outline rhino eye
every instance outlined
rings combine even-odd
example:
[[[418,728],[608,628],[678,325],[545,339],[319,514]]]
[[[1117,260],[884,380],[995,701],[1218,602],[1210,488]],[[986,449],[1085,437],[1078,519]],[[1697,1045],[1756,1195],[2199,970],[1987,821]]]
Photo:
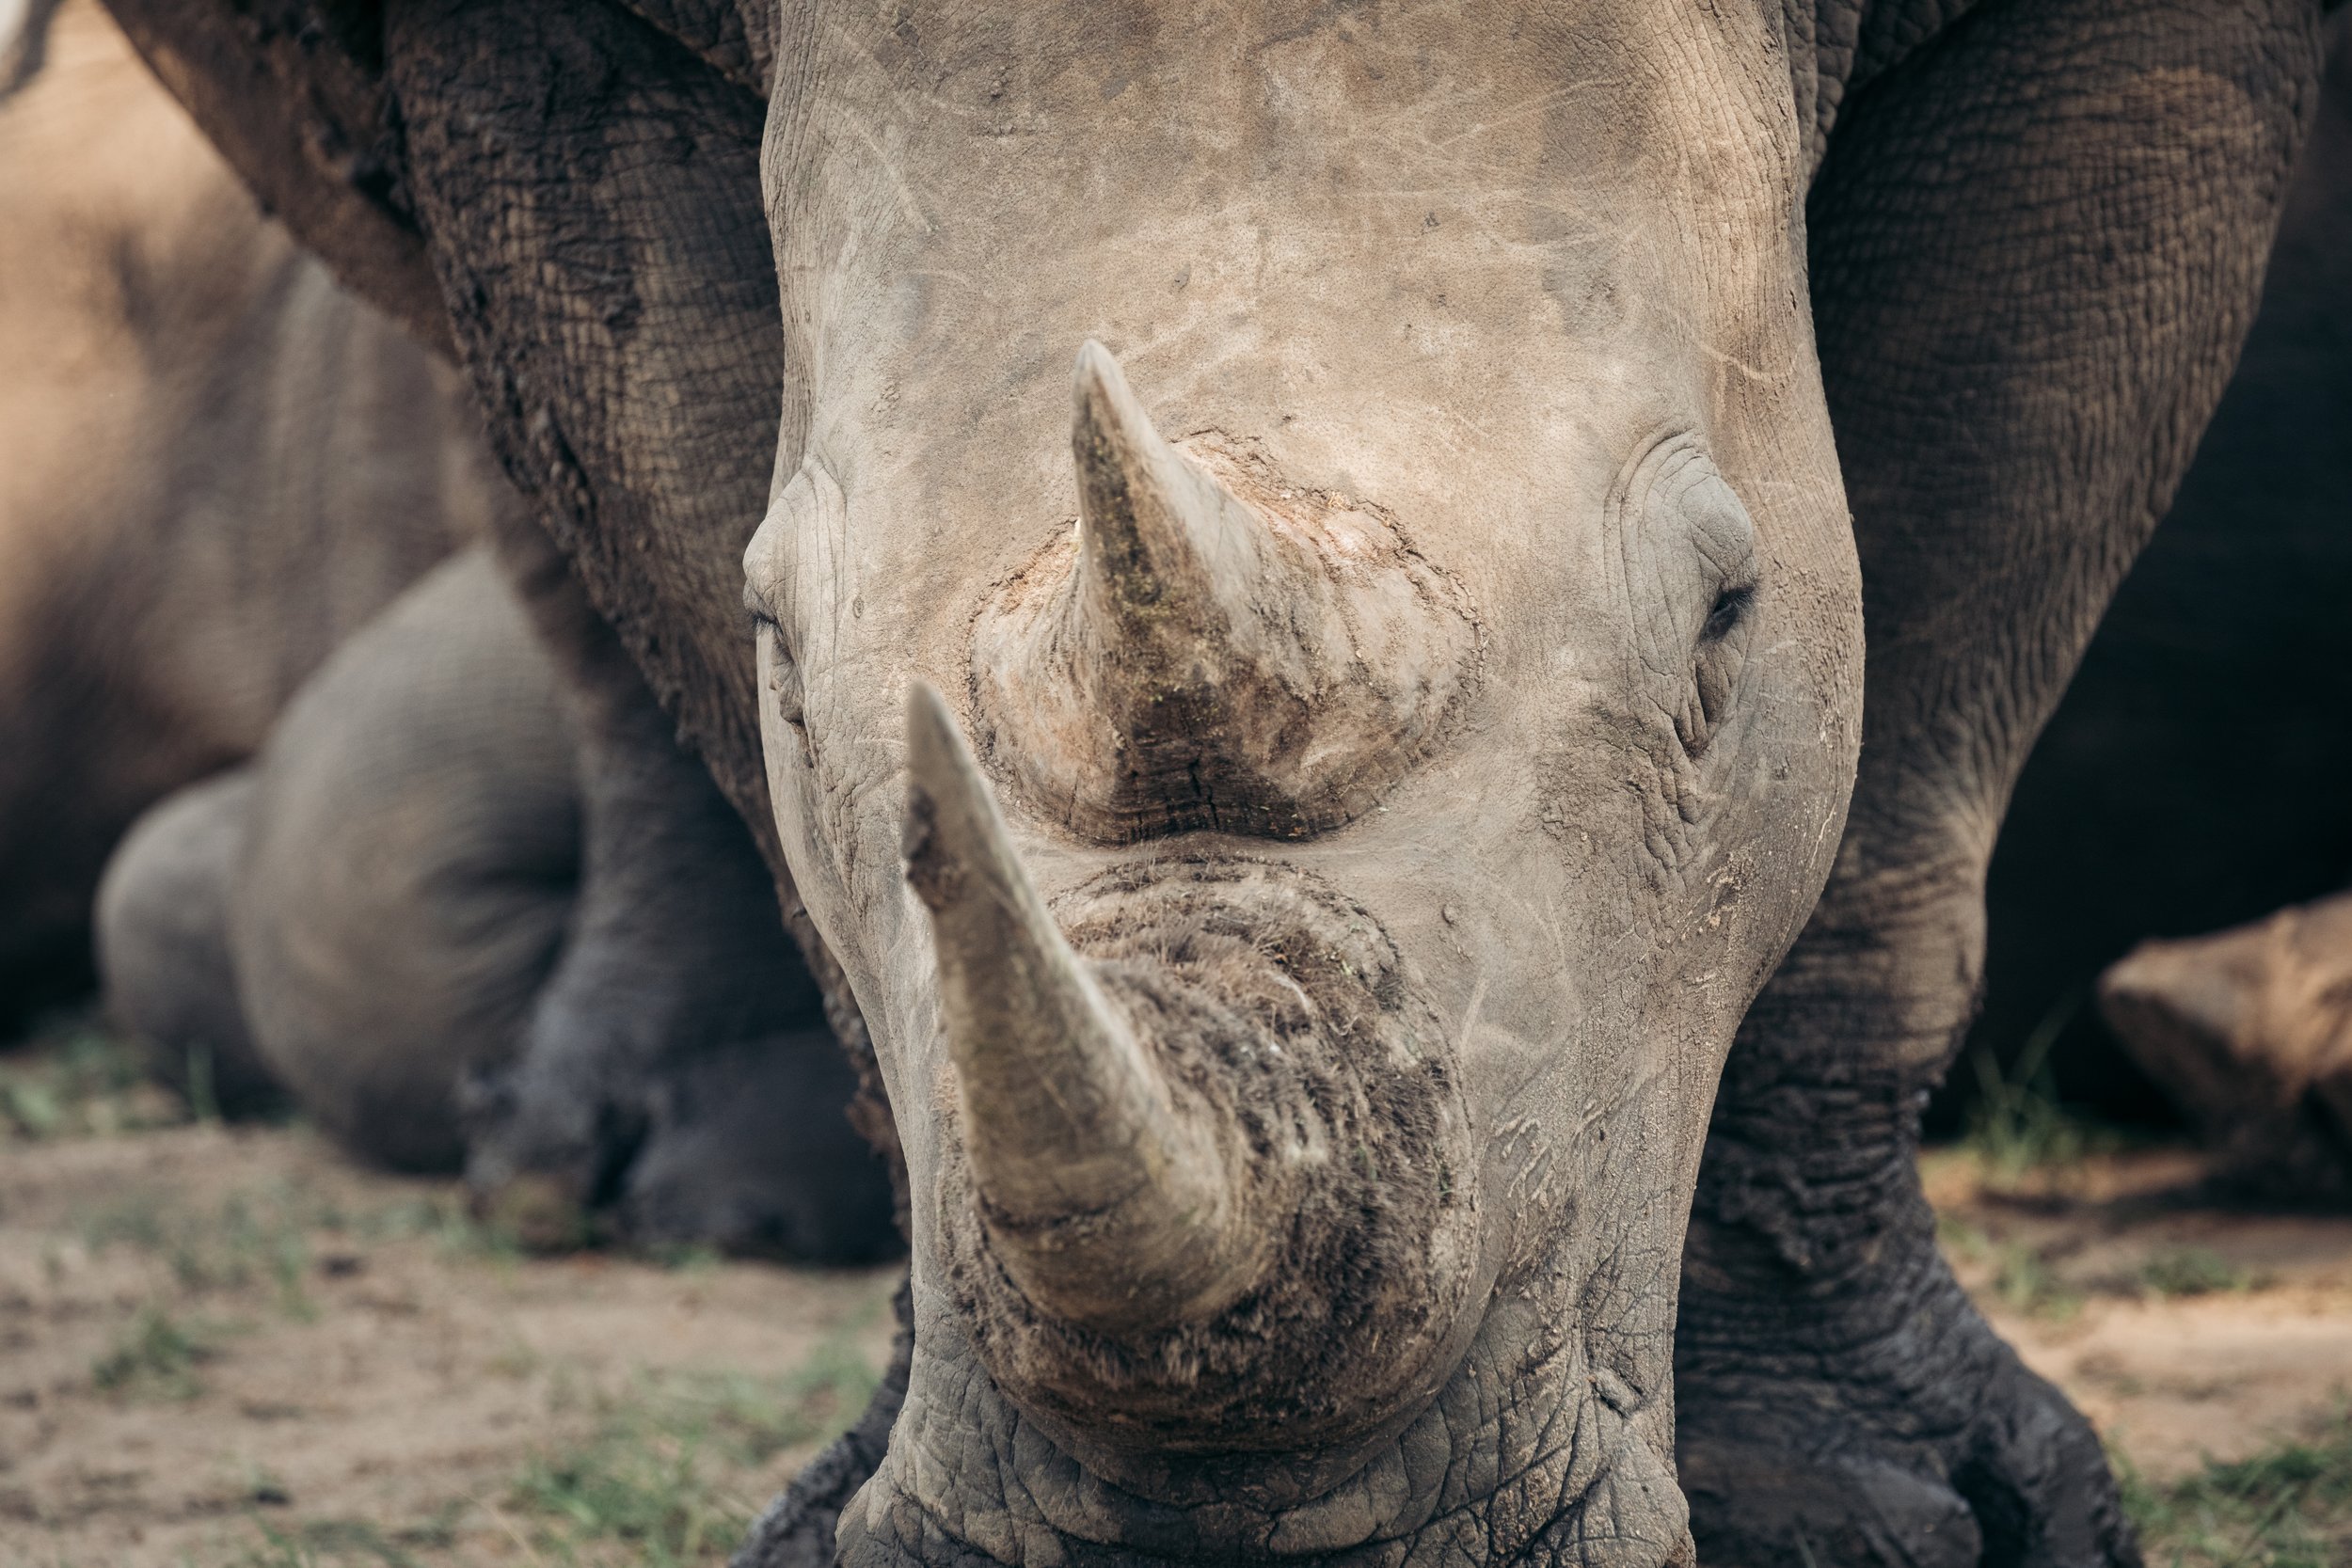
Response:
[[[1701,632],[1701,643],[1720,642],[1735,629],[1743,619],[1754,597],[1755,590],[1753,583],[1742,583],[1724,587],[1718,593]]]
[[[1756,597],[1756,584],[1752,578],[1720,588],[1701,631],[1693,663],[1692,709],[1678,730],[1685,748],[1693,758],[1703,755],[1735,702],[1748,637],[1741,635]]]
[[[1698,602],[1706,606],[1692,651],[1692,680],[1678,730],[1687,752],[1694,758],[1704,754],[1736,706],[1758,589],[1758,566],[1752,521],[1729,486],[1708,466],[1684,494],[1686,512],[1707,578],[1713,578],[1712,595]]]
[[[741,600],[746,630],[755,635],[762,628],[776,629],[781,635],[781,628],[778,615],[755,585],[747,582]]]

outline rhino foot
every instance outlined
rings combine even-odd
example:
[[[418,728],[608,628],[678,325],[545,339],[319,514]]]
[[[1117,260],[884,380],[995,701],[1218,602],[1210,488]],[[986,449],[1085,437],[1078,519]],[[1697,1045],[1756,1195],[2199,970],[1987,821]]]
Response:
[[[2138,1568],[2142,1560],[2096,1433],[2057,1389],[2023,1365],[1969,1305],[1937,1261],[1933,1271],[1949,1289],[1933,1289],[1883,1338],[1860,1345],[1820,1303],[1778,1303],[1769,1316],[1778,1339],[1758,1338],[1756,1357],[1735,1367],[1719,1341],[1678,1382],[1678,1457],[1700,1560],[1713,1568]],[[1817,1347],[1791,1356],[1791,1344]]]

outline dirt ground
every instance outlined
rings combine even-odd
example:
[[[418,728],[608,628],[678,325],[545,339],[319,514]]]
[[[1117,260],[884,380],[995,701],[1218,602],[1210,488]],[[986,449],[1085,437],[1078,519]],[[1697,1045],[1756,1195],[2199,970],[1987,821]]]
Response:
[[[2192,1150],[2160,1148],[2089,1156],[2065,1166],[2003,1179],[1964,1151],[1930,1157],[1926,1173],[1949,1255],[1980,1306],[2035,1370],[2068,1391],[2109,1443],[2151,1481],[2173,1481],[2216,1462],[2245,1461],[2289,1438],[2324,1433],[2343,1425],[2352,1403],[2352,1215],[2251,1212],[2199,1201],[2203,1168]]]
[[[0,1568],[298,1568],[312,1563],[716,1565],[802,1461],[862,1407],[887,1350],[896,1271],[805,1272],[696,1257],[527,1259],[471,1222],[455,1184],[361,1172],[309,1130],[195,1124],[106,1057],[77,1067],[19,1053],[0,1058]]]
[[[864,1400],[887,1346],[893,1270],[820,1274],[710,1259],[526,1258],[470,1222],[454,1184],[366,1174],[302,1127],[232,1129],[189,1117],[88,1033],[0,1058],[0,1568],[301,1568],[313,1564],[718,1564],[750,1516]],[[2158,1150],[2085,1155],[2050,1166],[2007,1169],[1975,1152],[1932,1155],[1927,1172],[1956,1265],[2004,1332],[2097,1421],[2123,1465],[2157,1564],[2328,1565],[2352,1560],[2352,1218],[2220,1211],[2185,1196],[2201,1172],[2189,1153]]]

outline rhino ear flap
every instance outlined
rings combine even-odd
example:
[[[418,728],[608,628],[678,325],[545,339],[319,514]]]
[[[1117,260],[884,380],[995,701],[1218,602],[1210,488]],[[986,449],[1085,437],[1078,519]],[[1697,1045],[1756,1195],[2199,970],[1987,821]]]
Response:
[[[1214,1140],[1179,1113],[1155,1065],[1061,933],[1024,871],[988,785],[938,691],[918,681],[908,699],[909,789],[902,841],[910,883],[930,912],[938,978],[939,1025],[955,1069],[971,1174],[999,1260],[1034,1304],[1061,1319],[1112,1331],[1190,1319],[1218,1310],[1250,1284],[1255,1249],[1225,1224],[1232,1205]]]

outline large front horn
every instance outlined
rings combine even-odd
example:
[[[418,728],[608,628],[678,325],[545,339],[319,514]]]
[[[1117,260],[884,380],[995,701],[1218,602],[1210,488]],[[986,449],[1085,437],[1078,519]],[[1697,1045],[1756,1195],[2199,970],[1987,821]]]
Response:
[[[1003,757],[1051,813],[1086,836],[1110,842],[1198,828],[1296,838],[1336,827],[1366,810],[1425,749],[1470,671],[1476,636],[1457,589],[1412,552],[1385,515],[1366,503],[1282,480],[1254,444],[1207,432],[1179,447],[1159,435],[1107,350],[1089,341],[1075,366],[1073,444],[1081,515],[1076,534],[1005,594],[977,627],[975,655],[980,695]]]
[[[998,1259],[1035,1306],[1063,1321],[1115,1334],[1205,1317],[1223,1308],[1257,1277],[1259,1250],[1236,1225],[1232,1183],[1208,1119],[1186,1112],[1127,1022],[1066,942],[1020,864],[990,791],[938,692],[917,682],[908,708],[910,785],[904,844],[911,882],[931,914],[939,983],[940,1022],[959,1082],[966,1155]]]

